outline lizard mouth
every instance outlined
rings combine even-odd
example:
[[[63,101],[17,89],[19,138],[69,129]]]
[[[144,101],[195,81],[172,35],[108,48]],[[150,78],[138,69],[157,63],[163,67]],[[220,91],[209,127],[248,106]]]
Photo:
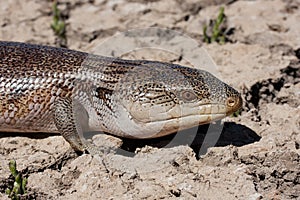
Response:
[[[148,127],[149,132],[133,131],[135,130],[128,131],[128,133],[126,137],[133,138],[143,139],[146,138],[155,138],[160,137],[174,133],[178,132],[178,131],[187,129],[201,125],[209,123],[213,121],[219,120],[225,117],[225,113],[217,113],[213,114],[209,114],[193,115],[184,116],[180,118],[173,118],[165,120],[155,121],[144,124],[143,127]]]
[[[226,105],[222,104],[214,103],[210,103],[208,104],[203,104],[195,106],[189,107],[174,108],[164,112],[157,111],[157,112],[153,111],[151,116],[145,115],[141,118],[137,118],[130,114],[132,116],[131,119],[132,120],[136,123],[141,124],[147,124],[149,125],[158,123],[163,124],[161,123],[166,123],[173,121],[177,121],[179,124],[179,121],[184,120],[190,117],[194,118],[198,118],[198,123],[194,122],[195,125],[210,123],[212,121],[213,121],[226,117],[226,112],[227,110]],[[187,124],[191,124],[189,123],[187,122]]]
[[[123,136],[131,138],[152,138],[159,137],[182,130],[194,127],[200,125],[209,123],[226,117],[226,104],[210,103],[208,104],[196,105],[189,107],[179,108],[165,112],[153,112],[151,116],[146,115],[140,116],[136,118],[133,113],[124,110],[120,114],[116,125],[124,132]]]

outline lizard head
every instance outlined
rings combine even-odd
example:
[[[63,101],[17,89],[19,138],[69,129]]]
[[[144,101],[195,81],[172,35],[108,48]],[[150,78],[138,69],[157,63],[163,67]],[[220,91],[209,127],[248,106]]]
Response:
[[[144,61],[138,66],[134,67],[123,76],[119,81],[115,88],[113,98],[117,107],[115,111],[117,119],[115,124],[122,131],[121,135],[126,137],[145,138],[158,137],[172,133],[195,126],[212,122],[212,121],[221,119],[237,111],[242,105],[242,100],[240,94],[234,89],[206,71],[172,64],[157,62]]]
[[[237,91],[208,72],[202,70],[176,65],[157,62],[146,62],[142,65],[134,68],[123,77],[119,84],[117,91],[119,97],[118,126],[133,137],[157,137],[169,134],[178,130],[190,128],[197,125],[209,123],[212,121],[221,119],[237,111],[242,105],[242,100],[240,95]]]

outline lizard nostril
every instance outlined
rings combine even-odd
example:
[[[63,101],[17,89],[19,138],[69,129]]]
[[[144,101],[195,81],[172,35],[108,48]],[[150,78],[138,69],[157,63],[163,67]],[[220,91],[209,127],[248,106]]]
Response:
[[[231,107],[232,107],[236,104],[236,100],[232,97],[229,97],[227,100],[227,105]]]
[[[237,111],[241,108],[242,104],[242,98],[239,96],[230,96],[232,97],[228,97],[226,101],[226,107],[227,105],[226,114],[229,115]]]

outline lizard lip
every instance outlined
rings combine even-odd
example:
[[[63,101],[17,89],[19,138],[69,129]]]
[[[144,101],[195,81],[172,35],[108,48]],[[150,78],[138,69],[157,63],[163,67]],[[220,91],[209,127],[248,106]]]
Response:
[[[242,96],[231,96],[227,98],[226,103],[226,115],[229,115],[239,110],[242,106],[243,101],[241,97]]]

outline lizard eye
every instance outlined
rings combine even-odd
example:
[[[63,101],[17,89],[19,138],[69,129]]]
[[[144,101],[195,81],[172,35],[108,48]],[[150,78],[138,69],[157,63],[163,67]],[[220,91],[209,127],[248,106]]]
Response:
[[[182,91],[180,94],[180,95],[184,101],[190,102],[196,100],[197,98],[196,94],[194,92],[188,91]]]

